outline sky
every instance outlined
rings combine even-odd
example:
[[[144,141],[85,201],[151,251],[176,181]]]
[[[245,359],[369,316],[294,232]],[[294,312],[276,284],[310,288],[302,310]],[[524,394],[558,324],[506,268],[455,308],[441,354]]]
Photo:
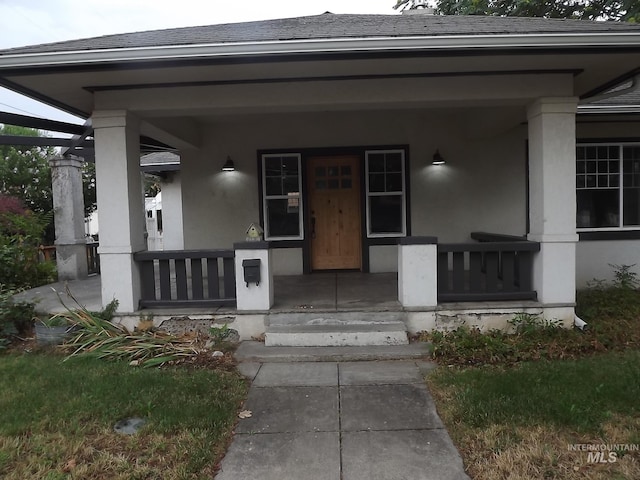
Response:
[[[157,29],[261,20],[322,14],[327,11],[335,13],[384,14],[397,14],[393,7],[395,0],[0,0],[0,49],[113,34]],[[40,117],[82,124],[82,120],[0,87],[0,111]]]

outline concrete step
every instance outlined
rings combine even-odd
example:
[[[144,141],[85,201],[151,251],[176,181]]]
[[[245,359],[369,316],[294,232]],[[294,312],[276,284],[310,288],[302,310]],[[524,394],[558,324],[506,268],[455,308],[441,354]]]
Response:
[[[280,313],[273,313],[268,315],[265,320],[266,326],[287,325],[293,325],[297,326],[308,325],[327,325],[366,324],[379,324],[403,322],[406,316],[405,312],[400,311],[358,312],[314,311],[310,312]]]
[[[423,359],[428,361],[431,351],[431,344],[423,342],[416,342],[405,345],[387,345],[359,347],[268,347],[264,343],[255,341],[243,341],[239,346],[234,355],[239,362],[273,363],[282,362],[334,362],[357,361],[394,360]]]
[[[375,324],[365,323],[321,324],[293,325],[271,325],[265,328],[265,346],[317,347],[326,346],[362,346],[385,345],[408,345],[408,338],[405,324],[401,322],[388,322]]]

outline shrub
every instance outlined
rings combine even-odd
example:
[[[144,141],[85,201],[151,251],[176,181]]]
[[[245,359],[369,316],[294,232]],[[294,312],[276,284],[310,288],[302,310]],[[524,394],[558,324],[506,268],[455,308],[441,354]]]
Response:
[[[15,292],[3,289],[0,285],[0,350],[5,349],[9,344],[12,338],[17,335],[23,335],[30,330],[35,316],[35,308],[33,303],[27,302],[15,302],[12,297]]]
[[[55,281],[55,263],[48,261],[40,262],[38,248],[43,237],[45,230],[51,219],[51,214],[38,214],[28,211],[14,213],[15,205],[11,204],[0,212],[0,284],[10,289],[30,288]]]

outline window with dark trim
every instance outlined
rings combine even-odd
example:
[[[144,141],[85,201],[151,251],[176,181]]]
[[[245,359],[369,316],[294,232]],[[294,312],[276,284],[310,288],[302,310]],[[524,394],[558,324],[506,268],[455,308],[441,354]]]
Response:
[[[365,152],[366,204],[366,218],[367,234],[368,238],[402,236],[406,235],[406,197],[405,174],[405,159],[403,150],[370,150]]]
[[[263,204],[265,240],[294,240],[303,238],[302,219],[301,174],[301,154],[264,154],[262,158]]]
[[[576,223],[579,231],[589,230],[640,229],[640,144],[578,144],[576,154],[576,182],[577,214]]]

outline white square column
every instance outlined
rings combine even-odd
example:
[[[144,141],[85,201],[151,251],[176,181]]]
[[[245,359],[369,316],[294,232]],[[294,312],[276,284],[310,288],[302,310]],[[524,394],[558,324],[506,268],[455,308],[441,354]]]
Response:
[[[236,289],[237,310],[242,311],[267,311],[273,306],[274,300],[273,272],[272,263],[272,255],[269,246],[269,242],[261,241],[253,242],[242,242],[234,244],[235,254],[235,267]],[[258,284],[245,280],[245,273],[243,263],[245,260],[252,261],[259,261],[260,280]]]
[[[97,195],[99,230],[102,294],[103,306],[115,298],[119,303],[118,312],[129,313],[138,310],[141,296],[141,284],[139,267],[133,259],[133,253],[146,249],[144,234],[145,221],[141,183],[140,164],[139,120],[127,111],[95,111],[92,119],[95,143]]]
[[[437,237],[407,237],[399,240],[398,251],[398,300],[403,307],[435,307],[437,303]]]
[[[575,185],[576,163],[575,120],[577,105],[577,98],[541,98],[528,107],[529,167],[529,204],[530,226],[529,240],[540,242],[541,246],[540,252],[533,257],[533,285],[537,293],[539,301],[547,306],[573,306],[575,302],[575,287],[576,283],[575,260],[576,243],[578,239],[576,232],[576,190]]]

